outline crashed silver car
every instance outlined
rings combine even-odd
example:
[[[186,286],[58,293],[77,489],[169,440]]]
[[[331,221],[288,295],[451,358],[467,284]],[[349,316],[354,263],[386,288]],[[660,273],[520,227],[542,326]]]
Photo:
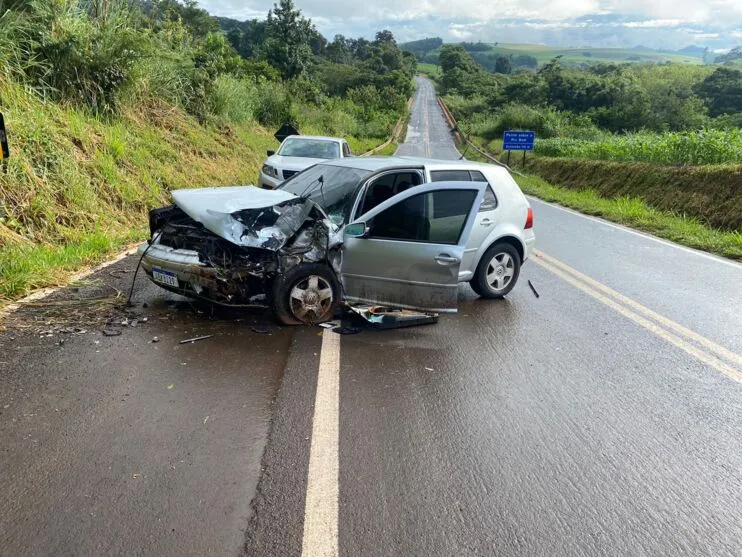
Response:
[[[525,197],[507,172],[499,167],[464,161],[436,161],[397,157],[330,160],[301,172],[272,191],[249,186],[177,190],[172,193],[174,205],[150,211],[150,240],[139,248],[143,268],[155,283],[178,294],[230,306],[270,305],[284,324],[317,323],[331,319],[339,303],[359,303],[433,312],[456,311],[458,282],[468,281],[482,297],[502,297],[512,289],[533,246],[532,211]]]

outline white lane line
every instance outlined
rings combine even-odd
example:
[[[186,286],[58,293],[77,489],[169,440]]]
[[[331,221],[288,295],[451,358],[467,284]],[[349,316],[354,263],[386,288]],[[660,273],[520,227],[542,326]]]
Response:
[[[538,202],[558,210],[620,230],[658,243],[684,251],[713,261],[731,266],[742,270],[742,264],[717,256],[684,246],[641,232],[632,229],[600,218],[584,214],[569,208],[554,203],[548,202],[533,196],[527,195],[528,199]]]
[[[308,474],[302,550],[302,557],[336,557],[338,553],[338,514],[339,482],[339,395],[340,335],[325,331],[323,333],[315,401]]]

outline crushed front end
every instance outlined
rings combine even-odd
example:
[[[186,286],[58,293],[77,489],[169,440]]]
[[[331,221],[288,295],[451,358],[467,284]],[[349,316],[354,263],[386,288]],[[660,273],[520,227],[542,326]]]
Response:
[[[189,198],[180,198],[183,209],[177,205],[151,210],[149,221],[151,239],[139,248],[143,269],[156,284],[172,292],[217,304],[239,307],[268,305],[274,281],[292,267],[305,262],[327,262],[329,258],[330,237],[333,226],[319,207],[311,201],[298,198],[283,199],[268,207],[249,207],[236,209],[233,204],[222,211],[219,205],[198,200],[196,192]],[[180,199],[174,194],[176,204]]]

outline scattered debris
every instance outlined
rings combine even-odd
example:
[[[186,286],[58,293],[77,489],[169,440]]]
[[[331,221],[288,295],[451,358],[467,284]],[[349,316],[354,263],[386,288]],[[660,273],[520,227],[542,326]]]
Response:
[[[269,328],[264,326],[254,326],[250,329],[254,332],[260,334],[271,334]]]
[[[109,337],[119,336],[123,333],[119,330],[111,329],[103,329],[102,332],[104,336]]]
[[[168,391],[169,390],[172,390],[174,388],[174,384],[171,384],[167,386]]]
[[[434,368],[427,367],[423,368],[427,371],[434,371]]]
[[[334,322],[326,322],[322,323],[319,323],[318,326],[327,329],[332,329],[337,328],[338,324]]]
[[[209,416],[208,415],[204,418],[203,423],[205,425],[209,419]]]
[[[200,341],[208,339],[213,337],[215,335],[203,335],[205,336],[201,336],[182,340],[178,343],[181,344],[194,343]]]
[[[154,336],[151,341],[153,343],[158,343],[160,341],[159,337],[155,336]]]
[[[356,327],[339,326],[332,329],[333,332],[342,335],[348,335],[360,333],[361,329]]]
[[[389,308],[381,306],[348,306],[351,311],[365,320],[370,327],[378,329],[387,329],[398,328],[437,323],[439,314],[400,309]]]
[[[528,280],[528,284],[529,286],[536,298],[540,298],[540,297],[539,293],[538,293],[530,280]]]

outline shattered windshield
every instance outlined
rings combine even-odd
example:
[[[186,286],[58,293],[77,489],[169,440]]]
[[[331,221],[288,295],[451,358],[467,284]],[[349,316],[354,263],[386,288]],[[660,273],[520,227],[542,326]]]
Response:
[[[277,154],[282,156],[308,158],[334,159],[340,157],[340,151],[338,142],[325,140],[300,138],[287,138],[284,142]]]
[[[305,196],[324,208],[333,223],[338,225],[343,224],[350,211],[356,189],[367,177],[371,175],[371,171],[354,168],[336,166],[328,164],[318,164],[296,175],[277,188],[299,196]],[[320,189],[319,177],[323,178],[324,186]]]

